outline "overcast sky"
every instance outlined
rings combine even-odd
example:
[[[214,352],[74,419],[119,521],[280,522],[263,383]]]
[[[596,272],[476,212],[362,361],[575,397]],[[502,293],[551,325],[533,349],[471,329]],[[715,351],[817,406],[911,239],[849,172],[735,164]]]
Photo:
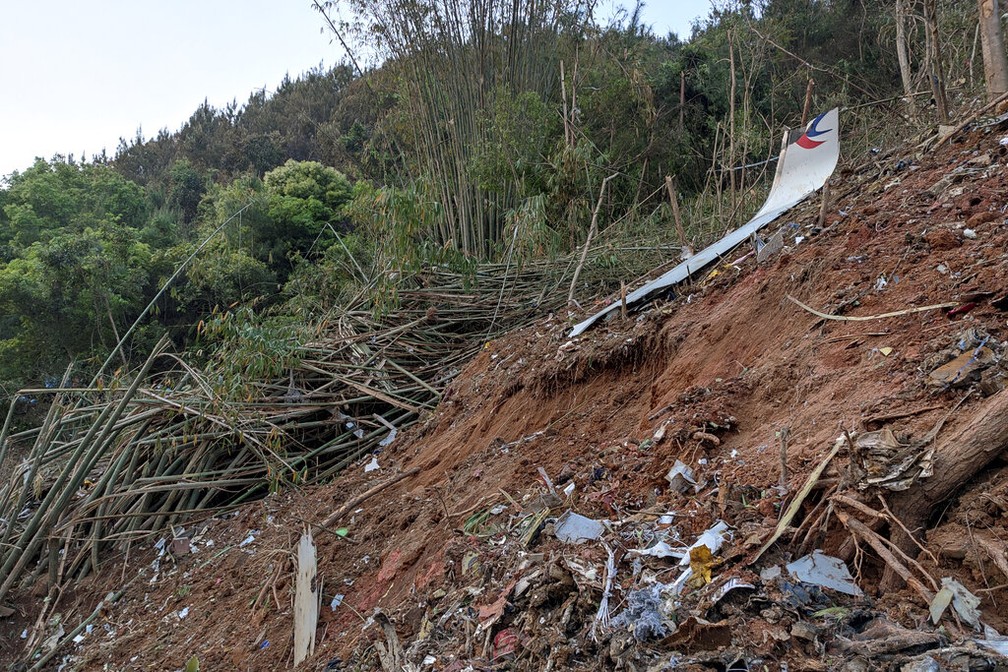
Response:
[[[35,2],[28,0],[6,0],[0,8],[0,176],[29,167],[37,156],[48,158],[55,154],[94,155],[104,149],[114,155],[120,137],[133,138],[140,127],[147,138],[164,128],[175,132],[205,99],[216,108],[235,100],[243,104],[253,90],[273,91],[287,73],[294,77],[321,64],[328,67],[340,61],[342,53],[323,29],[323,20],[307,0],[112,0]],[[651,0],[642,14],[658,35],[674,32],[685,38],[693,20],[708,13],[710,0]]]

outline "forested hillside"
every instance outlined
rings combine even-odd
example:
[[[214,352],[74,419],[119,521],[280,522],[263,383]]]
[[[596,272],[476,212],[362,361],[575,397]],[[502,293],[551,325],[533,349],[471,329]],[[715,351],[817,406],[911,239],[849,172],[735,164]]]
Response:
[[[332,71],[310,71],[220,110],[203,104],[179,130],[123,141],[113,156],[40,160],[0,181],[0,387],[11,401],[0,434],[0,664],[21,670],[271,669],[356,670],[866,670],[1001,669],[1008,656],[1008,438],[1008,220],[1008,62],[996,0],[717,0],[689,36],[655,35],[634,10],[601,22],[593,1],[315,0],[308,9],[348,56]]]
[[[495,1],[465,9],[451,5],[426,12],[427,2],[355,1],[315,4],[319,22],[355,54],[341,66],[285,79],[272,94],[259,92],[219,110],[204,103],[177,132],[123,140],[115,154],[82,162],[58,156],[8,176],[0,194],[0,377],[9,393],[22,384],[55,381],[75,361],[74,376],[88,377],[122,338],[117,364],[136,361],[166,329],[179,347],[202,349],[240,332],[235,320],[260,334],[259,346],[268,350],[294,325],[308,325],[365,287],[378,307],[394,304],[396,288],[412,271],[435,264],[470,273],[479,262],[557,258],[582,246],[593,223],[614,241],[660,240],[670,255],[744,219],[763,197],[781,129],[801,122],[807,90],[813,110],[845,106],[845,154],[853,162],[911,128],[937,122],[946,105],[929,83],[935,83],[954,108],[982,98],[984,84],[975,5],[959,2],[811,0],[718,1],[690,36],[655,35],[633,10],[602,26],[579,0],[525,8]],[[671,197],[683,214],[685,240],[673,236]],[[158,290],[192,256],[164,293]],[[122,337],[151,303],[129,339]],[[927,27],[932,8],[936,40]],[[630,263],[612,254],[606,264]],[[589,294],[608,285],[584,287]]]

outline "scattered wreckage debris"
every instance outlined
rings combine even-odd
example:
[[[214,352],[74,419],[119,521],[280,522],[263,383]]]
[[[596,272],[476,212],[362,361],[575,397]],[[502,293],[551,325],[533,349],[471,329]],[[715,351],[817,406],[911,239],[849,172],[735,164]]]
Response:
[[[567,339],[568,322],[554,316],[486,345],[425,419],[384,447],[378,470],[365,473],[372,445],[331,485],[284,492],[196,525],[166,527],[157,544],[142,539],[51,599],[42,617],[29,606],[45,599],[48,562],[33,565],[40,591],[0,620],[29,669],[54,669],[65,662],[86,669],[179,669],[187,660],[204,669],[284,669],[294,661],[297,535],[307,526],[315,536],[317,578],[304,610],[316,614],[315,649],[301,669],[516,670],[874,670],[995,669],[1008,663],[1008,611],[1002,595],[1008,582],[1008,392],[1004,392],[1005,321],[996,300],[966,296],[980,287],[1003,289],[1008,234],[999,205],[1008,176],[992,168],[962,173],[939,194],[925,190],[976,156],[958,142],[940,160],[869,177],[835,198],[823,230],[811,235],[818,212],[793,212],[808,240],[774,257],[708,278],[674,306],[592,332],[592,338]],[[824,315],[871,320],[826,320],[787,301],[800,295]],[[930,307],[953,298],[972,309],[947,316]],[[956,239],[950,248],[928,232],[941,228]],[[376,420],[375,442],[391,432]]]
[[[834,171],[840,156],[839,110],[835,108],[821,114],[810,121],[803,134],[801,129],[785,130],[775,176],[767,200],[756,214],[748,222],[655,279],[574,326],[567,337],[572,338],[581,334],[598,321],[620,309],[625,313],[628,305],[642,301],[658,292],[674,286],[696,274],[751,237],[755,239],[762,228],[824,186]],[[766,243],[757,244],[757,261],[762,264],[783,249],[783,228],[775,232]],[[812,142],[807,140],[812,137],[818,138]]]
[[[321,606],[322,582],[317,570],[316,548],[309,530],[302,535],[297,548],[297,572],[295,584],[294,607],[294,627],[293,631],[294,649],[293,657],[294,665],[298,665],[314,652],[317,623]]]

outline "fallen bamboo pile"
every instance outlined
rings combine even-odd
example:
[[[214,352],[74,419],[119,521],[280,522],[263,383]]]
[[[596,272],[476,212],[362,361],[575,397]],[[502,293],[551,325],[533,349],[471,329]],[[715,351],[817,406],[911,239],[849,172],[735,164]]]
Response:
[[[105,552],[194,518],[230,509],[286,485],[325,482],[357,460],[392,443],[398,433],[435,408],[446,387],[485,342],[566,304],[562,288],[574,265],[542,262],[515,268],[506,265],[486,266],[466,276],[433,268],[397,285],[394,307],[376,318],[373,297],[365,292],[315,326],[313,338],[297,345],[295,363],[284,380],[249,380],[243,395],[228,394],[215,386],[216,371],[199,369],[170,352],[167,340],[160,342],[143,366],[130,375],[100,387],[24,391],[51,405],[40,427],[16,433],[10,432],[15,406],[13,399],[0,438],[0,474],[9,474],[0,488],[0,602],[13,590],[47,575],[51,588],[99,568]],[[583,270],[586,283],[610,273],[602,252]],[[654,264],[654,248],[639,256],[641,269]]]

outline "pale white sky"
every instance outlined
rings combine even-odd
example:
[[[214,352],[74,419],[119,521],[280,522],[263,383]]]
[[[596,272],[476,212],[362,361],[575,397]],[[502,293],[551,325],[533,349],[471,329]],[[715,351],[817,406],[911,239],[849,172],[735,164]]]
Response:
[[[104,148],[113,156],[121,136],[131,140],[139,127],[148,138],[162,129],[177,130],[204,100],[218,108],[235,99],[241,105],[255,89],[274,90],[288,72],[292,78],[321,63],[328,67],[339,61],[342,53],[308,0],[95,0],[86,3],[79,0],[4,0],[0,6],[0,177],[31,166],[36,156],[49,158],[56,153],[93,156]],[[672,31],[688,37],[692,20],[709,12],[710,0],[650,0],[642,15],[659,36]]]

